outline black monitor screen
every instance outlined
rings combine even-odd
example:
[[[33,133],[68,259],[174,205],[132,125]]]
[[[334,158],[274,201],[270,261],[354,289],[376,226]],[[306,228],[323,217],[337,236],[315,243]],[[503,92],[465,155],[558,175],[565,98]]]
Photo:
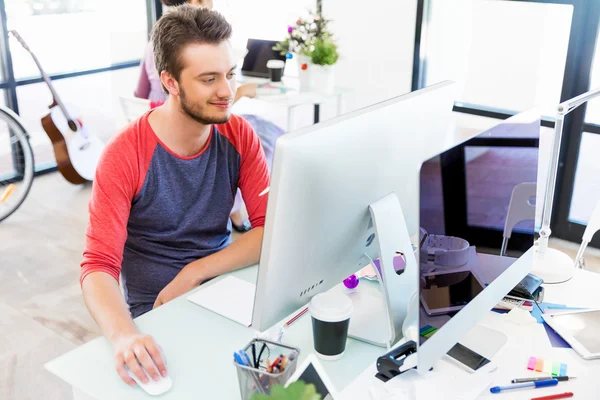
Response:
[[[420,174],[420,218],[421,236],[420,269],[420,342],[423,343],[499,276],[521,255],[531,247],[534,241],[535,209],[537,186],[540,123],[539,119],[529,123],[517,123],[505,121],[493,128],[424,162]],[[508,213],[519,216],[520,221],[511,230],[510,239],[505,240],[503,235]],[[503,241],[508,244],[503,252]],[[514,206],[509,206],[514,196]]]
[[[243,61],[242,70],[243,74],[252,76],[265,77],[269,77],[269,72],[266,65],[269,60],[274,59],[285,61],[285,56],[280,55],[280,53],[272,49],[276,44],[276,41],[253,39],[248,39],[247,46],[248,52]]]

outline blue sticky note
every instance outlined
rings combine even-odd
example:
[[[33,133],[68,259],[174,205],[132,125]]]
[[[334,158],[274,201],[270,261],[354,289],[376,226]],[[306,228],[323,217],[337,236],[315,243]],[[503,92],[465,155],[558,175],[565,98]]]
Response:
[[[567,376],[567,365],[565,364],[561,364],[560,369],[560,376]]]

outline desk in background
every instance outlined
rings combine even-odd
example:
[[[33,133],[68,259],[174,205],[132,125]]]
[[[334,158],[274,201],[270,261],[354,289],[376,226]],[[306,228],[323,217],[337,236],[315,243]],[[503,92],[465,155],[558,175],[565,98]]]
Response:
[[[317,124],[320,120],[320,105],[336,98],[337,106],[337,116],[341,115],[343,110],[343,95],[349,92],[349,90],[340,88],[336,88],[333,93],[329,94],[320,93],[315,91],[299,91],[299,81],[297,78],[284,76],[282,82],[272,82],[268,79],[264,78],[257,78],[244,76],[240,76],[237,81],[238,85],[250,83],[255,83],[259,85],[267,84],[279,88],[290,89],[284,94],[266,94],[258,89],[255,99],[282,106],[287,108],[287,133],[292,130],[292,124],[293,110],[299,106],[306,105],[313,105],[314,108],[313,123]]]
[[[200,398],[239,399],[240,395],[232,353],[254,338],[254,331],[189,302],[186,294],[136,319],[135,322],[143,332],[152,334],[164,350],[174,387],[160,399],[196,399]],[[48,370],[73,386],[74,400],[92,400],[149,399],[153,398],[139,388],[126,386],[115,371],[112,349],[103,337],[91,341],[45,365]],[[342,399],[369,399],[368,388],[379,383],[374,376],[376,358],[384,353],[386,349],[349,339],[344,357],[339,361],[321,362],[336,388],[343,393]],[[578,307],[600,307],[600,275],[578,269],[572,280],[563,284],[546,286],[546,301]],[[593,398],[600,390],[600,360],[584,361],[572,349],[552,349],[558,355],[563,355],[579,367],[578,379],[560,384],[552,393],[572,391],[580,398]],[[514,369],[522,365],[517,356],[526,357],[533,354],[523,354],[523,346],[518,345],[526,339],[531,343],[548,340],[543,327],[539,337],[520,338],[518,329],[512,329],[509,342],[502,351],[502,356],[494,360],[498,365],[493,384],[507,383],[506,379],[520,377],[525,371],[523,366],[518,372]],[[283,341],[301,349],[300,362],[313,351],[311,319],[305,315],[287,329]],[[504,393],[495,397],[500,400],[528,398],[548,393],[548,389],[539,389],[535,392]],[[489,317],[481,324],[501,331],[506,330],[500,315],[490,312]],[[231,273],[249,282],[255,282],[258,267],[254,266]],[[453,374],[462,372],[441,360],[435,367]],[[532,250],[516,261],[520,263],[531,263]],[[359,287],[377,291],[375,284],[363,281]],[[496,258],[495,256],[481,255],[485,258]]]

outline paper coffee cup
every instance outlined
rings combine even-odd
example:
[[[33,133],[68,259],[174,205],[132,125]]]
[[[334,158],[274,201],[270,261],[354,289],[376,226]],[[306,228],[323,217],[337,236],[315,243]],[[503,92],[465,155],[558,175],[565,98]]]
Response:
[[[314,348],[318,357],[327,360],[335,360],[341,358],[345,350],[350,320],[351,315],[353,311],[353,304],[349,297],[342,293],[334,293],[326,292],[314,296],[309,305],[309,309],[312,319]]]
[[[276,82],[280,82],[282,78],[283,74],[283,70],[285,65],[284,61],[280,60],[272,59],[274,60],[269,60],[267,63],[267,68],[269,69],[271,81]]]

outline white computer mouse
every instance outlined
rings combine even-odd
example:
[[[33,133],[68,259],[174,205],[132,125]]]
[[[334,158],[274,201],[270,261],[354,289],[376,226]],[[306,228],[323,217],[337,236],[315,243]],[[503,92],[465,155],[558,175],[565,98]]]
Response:
[[[127,367],[126,370],[130,377],[147,393],[154,396],[162,394],[168,391],[172,386],[172,381],[169,376],[165,377],[161,376],[158,381],[154,381],[148,374],[144,368],[141,369],[147,374],[149,380],[148,383],[144,383],[139,380],[136,375],[131,372]]]

